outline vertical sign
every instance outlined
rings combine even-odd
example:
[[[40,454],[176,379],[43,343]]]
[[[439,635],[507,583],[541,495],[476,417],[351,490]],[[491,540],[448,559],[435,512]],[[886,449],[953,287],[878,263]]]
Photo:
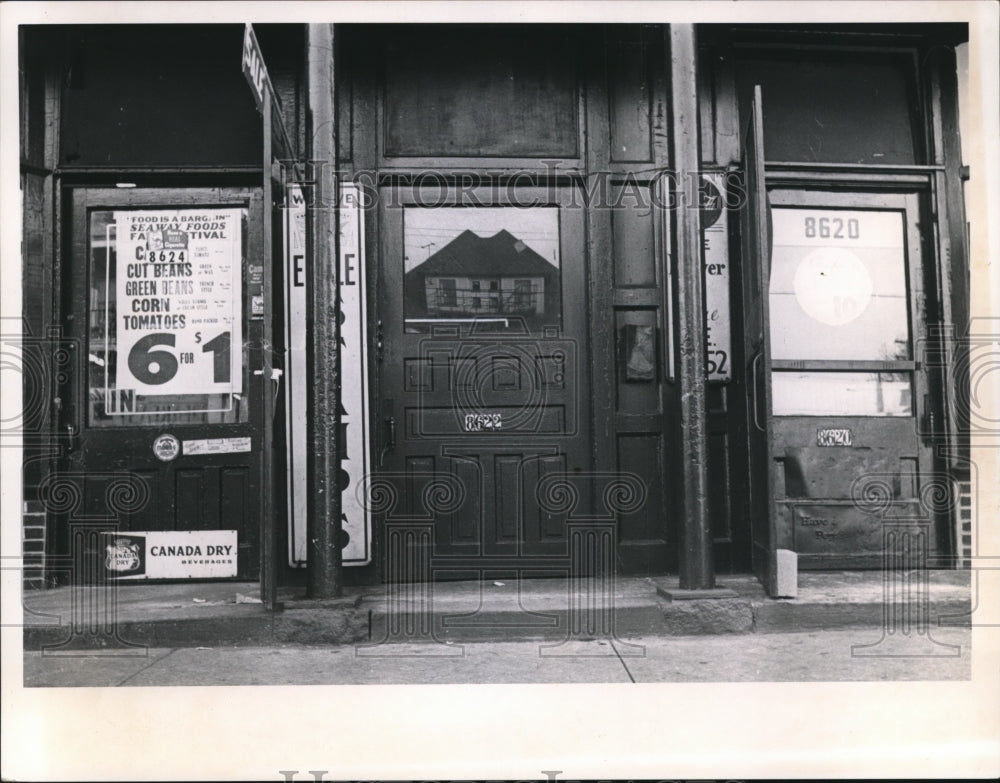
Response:
[[[731,381],[731,330],[729,292],[730,276],[728,252],[728,212],[725,195],[724,173],[707,173],[702,176],[700,191],[701,223],[703,238],[704,280],[706,315],[706,378],[711,381]]]
[[[170,209],[115,212],[115,246],[116,388],[119,395],[172,395],[231,394],[242,389],[241,283],[242,210],[201,207],[182,210]]]
[[[306,321],[309,278],[306,272],[306,216],[304,195],[299,185],[289,183],[286,187],[283,217],[284,257],[284,296],[286,360],[285,364],[286,456],[289,538],[289,562],[292,567],[304,564],[306,544],[308,474],[307,469],[308,440],[307,433],[307,406]]]
[[[242,71],[250,87],[259,111],[262,111],[265,89],[274,95],[269,76],[261,51],[251,24],[245,24],[242,60]]]
[[[362,565],[370,562],[370,515],[355,490],[369,473],[368,355],[367,350],[366,265],[364,248],[363,219],[358,185],[346,184],[340,188],[340,267],[338,275],[341,319],[341,371],[342,421],[338,441],[342,450],[342,498],[343,528],[349,538],[343,553],[344,565]]]
[[[341,451],[342,528],[348,537],[342,555],[344,566],[365,565],[371,561],[371,539],[370,516],[355,491],[370,470],[369,438],[366,273],[363,231],[363,212],[360,207],[358,186],[351,184],[341,185],[339,214],[340,248],[338,276],[341,320],[341,429],[338,440]],[[288,389],[289,467],[290,565],[304,567],[307,557],[306,487],[305,477],[306,429],[305,388],[310,381],[305,372],[305,297],[308,278],[305,265],[298,266],[296,247],[300,247],[304,262],[304,205],[299,188],[290,186],[286,214],[286,303],[289,362]],[[297,225],[301,225],[301,243],[293,237]],[[293,448],[296,443],[302,444],[301,456],[296,456]],[[297,280],[304,281],[301,287],[296,285]],[[291,409],[299,412],[294,418]]]

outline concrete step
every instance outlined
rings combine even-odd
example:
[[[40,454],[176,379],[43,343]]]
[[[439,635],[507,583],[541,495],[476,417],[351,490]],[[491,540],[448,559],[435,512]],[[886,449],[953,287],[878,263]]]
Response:
[[[282,590],[283,611],[270,613],[254,601],[259,589],[256,584],[227,583],[119,585],[111,590],[96,587],[31,591],[25,594],[24,648],[60,654],[93,648],[130,650],[153,647],[265,646],[279,644],[363,644],[539,640],[562,641],[648,636],[786,632],[856,627],[918,629],[943,625],[967,625],[972,605],[968,572],[932,571],[925,576],[897,574],[886,580],[877,572],[800,573],[797,599],[768,599],[753,576],[719,576],[716,597],[671,601],[662,594],[677,585],[676,579],[620,578],[613,585],[601,580],[522,580],[417,584],[348,589],[341,600],[307,601],[297,589]]]

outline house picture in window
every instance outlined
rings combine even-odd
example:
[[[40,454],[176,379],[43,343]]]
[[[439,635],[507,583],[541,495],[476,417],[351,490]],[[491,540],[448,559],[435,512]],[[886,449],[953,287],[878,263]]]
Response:
[[[518,208],[512,207],[407,208],[404,213],[404,283],[406,327],[408,331],[424,331],[436,323],[452,321],[502,328],[525,327],[533,331],[547,325],[559,325],[561,312],[558,208],[552,207]]]

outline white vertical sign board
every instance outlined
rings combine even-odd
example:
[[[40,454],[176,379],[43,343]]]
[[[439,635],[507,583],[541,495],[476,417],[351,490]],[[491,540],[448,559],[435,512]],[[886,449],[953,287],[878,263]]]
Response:
[[[233,394],[242,387],[241,282],[241,210],[197,207],[186,209],[115,211],[116,258],[115,297],[117,328],[116,389],[143,395]]]
[[[344,184],[340,190],[340,267],[338,276],[341,313],[341,369],[342,423],[338,441],[343,451],[341,489],[343,530],[350,536],[342,554],[344,565],[364,565],[371,561],[371,525],[369,512],[360,501],[355,489],[370,472],[368,388],[367,318],[366,297],[367,287],[363,224],[359,188],[353,184]]]
[[[294,567],[303,565],[306,557],[307,496],[308,489],[307,456],[309,448],[307,426],[307,385],[309,381],[306,361],[307,301],[309,281],[306,266],[305,200],[299,185],[290,184],[286,186],[283,220],[284,244],[284,295],[286,362],[284,375],[286,384],[285,410],[286,414],[286,452],[289,534],[289,564]]]
[[[371,562],[371,518],[353,490],[369,472],[370,460],[368,393],[367,315],[366,300],[367,284],[363,232],[363,216],[356,184],[341,185],[339,214],[340,230],[340,251],[338,275],[341,317],[341,429],[338,439],[343,458],[338,484],[342,489],[342,528],[348,537],[342,555],[344,566],[363,565]],[[306,484],[305,462],[308,446],[306,436],[306,385],[311,382],[305,371],[305,306],[307,286],[296,286],[296,280],[306,278],[304,264],[300,277],[296,277],[298,247],[305,258],[304,204],[299,190],[290,188],[286,216],[286,311],[289,321],[287,334],[289,362],[286,376],[288,380],[289,485],[289,561],[292,566],[305,566],[307,557]],[[296,225],[301,225],[301,243],[292,237]]]
[[[705,304],[706,308],[706,378],[713,381],[728,381],[732,378],[731,363],[731,325],[729,287],[730,283],[730,272],[728,238],[728,214],[724,173],[706,173],[702,175],[701,208],[703,243]]]

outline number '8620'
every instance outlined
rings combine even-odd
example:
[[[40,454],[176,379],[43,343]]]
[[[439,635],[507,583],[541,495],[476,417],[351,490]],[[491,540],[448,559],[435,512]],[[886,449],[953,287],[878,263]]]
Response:
[[[804,235],[808,238],[840,238],[856,239],[860,238],[860,227],[858,219],[854,218],[846,219],[821,217],[823,218],[808,217],[804,218]]]

